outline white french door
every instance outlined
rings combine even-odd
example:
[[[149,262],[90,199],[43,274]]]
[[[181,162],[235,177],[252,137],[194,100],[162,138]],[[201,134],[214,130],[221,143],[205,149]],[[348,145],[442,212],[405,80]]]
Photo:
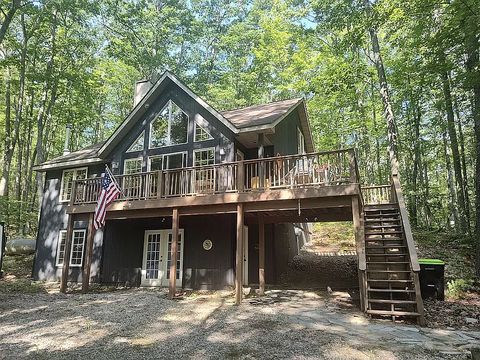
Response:
[[[145,230],[142,270],[142,278],[141,282],[142,286],[168,286],[170,275],[171,256],[170,252],[172,244],[172,230]],[[176,286],[182,286],[183,270],[183,240],[184,230],[180,228],[177,249],[177,263]]]

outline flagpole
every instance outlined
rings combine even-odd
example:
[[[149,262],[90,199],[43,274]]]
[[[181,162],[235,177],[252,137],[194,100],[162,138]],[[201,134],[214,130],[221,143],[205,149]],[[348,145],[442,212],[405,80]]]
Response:
[[[120,191],[120,192],[125,199],[126,197],[123,191],[122,187],[120,187],[120,186],[116,180],[115,177],[109,168],[107,164],[106,165],[106,170],[108,173],[110,177]]]

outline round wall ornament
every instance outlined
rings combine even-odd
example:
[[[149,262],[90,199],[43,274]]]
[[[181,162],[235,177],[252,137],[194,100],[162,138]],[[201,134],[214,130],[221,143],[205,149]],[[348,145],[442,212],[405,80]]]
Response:
[[[210,250],[212,248],[213,244],[211,240],[210,239],[206,239],[205,241],[204,239],[203,246],[204,250]]]

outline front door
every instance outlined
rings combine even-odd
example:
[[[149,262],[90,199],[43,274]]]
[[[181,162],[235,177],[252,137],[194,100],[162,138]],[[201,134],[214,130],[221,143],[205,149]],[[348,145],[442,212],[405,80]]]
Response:
[[[172,230],[146,230],[145,232],[142,271],[142,286],[168,286],[170,275],[171,254],[170,253],[172,242]],[[180,287],[182,283],[183,271],[183,229],[180,229],[178,243],[176,285]]]

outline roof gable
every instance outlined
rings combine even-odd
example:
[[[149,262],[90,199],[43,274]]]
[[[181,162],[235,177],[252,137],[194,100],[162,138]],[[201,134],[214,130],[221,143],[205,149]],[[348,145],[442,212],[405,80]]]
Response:
[[[137,104],[126,118],[98,151],[98,157],[105,158],[114,147],[120,142],[123,137],[144,114],[148,109],[151,103],[159,96],[169,83],[173,83],[190,96],[202,107],[216,118],[229,130],[235,134],[239,131],[230,122],[217,111],[209,105],[200,97],[168,71],[165,71],[164,73],[145,95],[141,101]]]

